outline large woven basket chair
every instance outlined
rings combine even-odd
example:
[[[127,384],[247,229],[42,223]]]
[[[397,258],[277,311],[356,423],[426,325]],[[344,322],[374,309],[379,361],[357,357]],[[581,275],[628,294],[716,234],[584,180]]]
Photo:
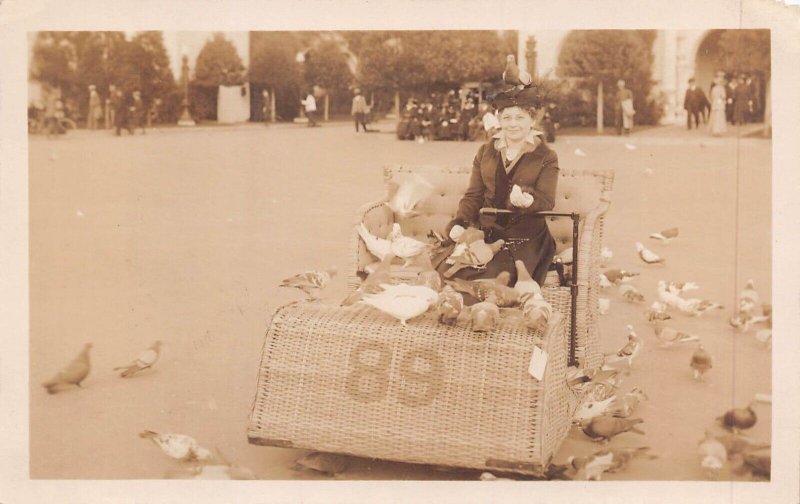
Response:
[[[432,310],[410,321],[406,327],[384,313],[360,303],[346,307],[302,300],[277,309],[267,330],[247,437],[252,444],[306,449],[412,463],[515,472],[543,476],[569,430],[577,398],[567,385],[567,340],[563,315],[554,313],[546,329],[534,331],[510,317],[502,319],[492,332],[474,333],[468,321],[451,326],[441,324]],[[549,355],[542,375],[535,379],[528,370],[536,346]]]
[[[600,263],[604,217],[609,207],[614,175],[612,171],[561,169],[554,211],[580,214],[579,229],[575,334],[575,356],[581,368],[596,368],[602,365],[598,326],[598,302]],[[397,217],[386,204],[403,181],[412,173],[421,175],[436,187],[433,194],[415,207],[419,214],[405,219],[397,219],[404,234],[424,241],[431,230],[443,233],[446,226],[454,217],[458,204],[468,185],[471,167],[413,166],[400,165],[384,167],[385,194],[382,198],[362,206],[357,213],[356,224],[363,222],[370,232],[379,237],[386,237]],[[554,308],[564,314],[569,324],[572,302],[570,286],[562,286],[556,271],[551,271],[542,287],[545,298]],[[354,232],[352,246],[352,267],[349,272],[348,287],[355,290],[365,276],[368,266],[378,260],[368,251],[358,234]],[[547,223],[556,242],[557,254],[572,246],[573,222],[569,217],[546,217]],[[567,334],[574,329],[570,325]]]

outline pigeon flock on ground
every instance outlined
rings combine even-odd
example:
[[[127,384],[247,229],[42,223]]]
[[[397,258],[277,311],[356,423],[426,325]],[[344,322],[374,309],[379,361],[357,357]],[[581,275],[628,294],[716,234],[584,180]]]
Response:
[[[415,318],[433,309],[442,325],[462,323],[481,334],[495,329],[502,317],[517,316],[531,329],[545,330],[553,309],[543,298],[541,290],[521,261],[515,261],[518,279],[512,287],[507,271],[494,278],[469,281],[448,278],[462,267],[483,268],[502,245],[487,245],[481,230],[471,227],[451,241],[432,231],[432,244],[403,235],[399,224],[395,223],[386,238],[375,237],[362,223],[356,229],[368,251],[377,259],[358,288],[340,303],[344,306],[365,304],[396,319],[404,327]],[[602,480],[603,474],[622,471],[637,458],[655,459],[648,446],[610,447],[616,436],[634,434],[643,436],[642,419],[633,416],[638,406],[649,398],[636,386],[622,396],[619,392],[623,377],[629,375],[646,341],[628,323],[626,341],[618,351],[604,355],[604,364],[597,370],[568,369],[567,384],[584,399],[574,412],[573,423],[588,439],[603,443],[603,447],[588,456],[569,456],[565,465],[550,464],[545,474],[548,479]],[[718,478],[726,465],[737,474],[749,473],[755,478],[770,478],[771,444],[759,442],[742,434],[756,424],[755,401],[771,403],[770,395],[758,394],[747,406],[729,410],[715,420],[722,433],[706,428],[704,437],[696,444],[700,467],[708,479]],[[692,377],[701,382],[714,369],[714,359],[703,346],[701,336],[678,329],[673,313],[696,318],[723,308],[721,304],[708,300],[690,297],[686,294],[700,288],[694,282],[658,281],[655,299],[644,314],[661,349],[684,345],[694,348],[687,359]],[[252,471],[231,463],[216,449],[216,454],[188,435],[144,430],[138,435],[153,442],[166,456],[182,464],[167,477],[202,479],[256,479]],[[767,348],[771,347],[772,306],[762,301],[751,279],[741,291],[734,316],[729,319],[730,326],[745,334],[758,326],[754,337]],[[638,272],[608,267],[614,254],[607,246],[600,253],[601,265],[607,269],[598,275],[600,289],[615,288],[623,302],[639,304],[648,302],[645,295],[634,283]],[[91,343],[86,344],[77,357],[42,385],[50,395],[81,386],[91,371],[90,358]],[[417,175],[398,187],[388,205],[398,216],[415,216],[415,206],[430,194],[433,186]],[[280,286],[299,289],[314,303],[336,275],[336,267],[325,270],[309,270],[283,280]],[[348,458],[338,454],[311,452],[297,460],[293,469],[335,476],[347,470]],[[129,363],[112,369],[126,379],[150,369],[159,361],[162,343],[158,340]],[[637,241],[634,246],[643,267],[662,268],[666,259]],[[450,251],[446,263],[452,266],[443,280],[431,263],[431,253]],[[679,228],[670,228],[648,236],[665,247],[679,236]],[[393,267],[412,272],[410,282],[396,283]],[[611,308],[611,298],[598,298],[598,313],[607,314]],[[568,265],[572,257],[571,248],[555,258]],[[485,481],[505,480],[485,471],[479,478]],[[464,294],[478,300],[471,306],[465,306]]]
[[[166,477],[172,479],[256,479],[255,475],[248,469],[231,463],[216,449],[216,455],[210,450],[200,445],[197,440],[190,436],[176,433],[159,433],[149,430],[144,430],[138,435],[142,438],[151,440],[164,455],[181,463],[179,467],[169,472]],[[77,388],[81,389],[91,370],[90,350],[94,347],[92,343],[87,343],[77,357],[71,361],[51,379],[41,384],[49,394],[55,394]],[[128,379],[153,367],[159,360],[163,343],[156,340],[151,346],[144,350],[129,363],[112,369],[122,378]]]
[[[771,403],[771,395],[757,394],[755,399],[745,407],[732,409],[716,419],[716,426],[724,429],[721,433],[706,429],[705,437],[698,442],[699,463],[703,473],[708,479],[718,479],[726,466],[734,473],[760,479],[770,477],[770,444],[758,442],[745,436],[742,432],[756,425],[757,417],[754,408],[756,401]],[[679,320],[673,316],[699,317],[725,308],[718,302],[689,296],[700,287],[695,282],[659,280],[656,286],[655,298],[644,313],[647,322],[651,324],[659,349],[690,345],[692,350],[688,357],[691,376],[697,381],[704,381],[714,367],[714,360],[702,343],[701,336],[678,328]],[[619,407],[620,400],[614,395],[622,379],[618,379],[611,384],[612,395],[608,396],[608,384],[600,386],[601,394],[591,390],[577,409],[573,421],[590,438],[607,442],[615,436],[629,432],[642,433],[639,429],[640,419],[629,418],[640,402],[647,398],[637,386],[623,398],[624,408]],[[735,314],[729,321],[731,326],[746,333],[756,325],[763,324],[756,332],[756,339],[767,347],[771,346],[771,305],[762,303],[751,279],[740,294]],[[646,295],[634,284],[639,272],[613,268],[600,272],[599,285],[604,291],[615,286],[622,300],[631,303],[646,303]],[[612,450],[600,450],[588,458],[569,460],[568,473],[580,479],[599,480],[604,472],[614,472],[621,469],[612,463]],[[645,343],[629,323],[626,343],[616,352],[605,355],[602,370],[612,373],[618,371],[610,365],[624,363],[627,375]],[[662,255],[649,249],[640,241],[634,247],[644,268],[662,268],[667,261]],[[650,239],[658,241],[662,245],[668,245],[679,236],[679,228],[673,227],[649,235]],[[601,252],[601,265],[607,269],[614,254],[605,246]],[[598,309],[601,314],[609,313],[611,298],[599,297]],[[626,448],[629,453],[645,453],[644,447]],[[608,381],[608,374],[601,379]]]
[[[441,323],[451,325],[464,318],[475,332],[490,332],[509,310],[521,310],[525,325],[538,330],[545,328],[553,309],[544,301],[539,287],[521,262],[517,261],[518,282],[510,287],[508,273],[501,273],[497,278],[468,281],[445,277],[444,284],[433,285],[419,280],[429,274],[441,280],[429,260],[431,251],[440,250],[446,240],[433,231],[428,236],[436,238],[433,244],[403,236],[399,224],[395,223],[387,238],[376,238],[362,223],[357,230],[369,252],[380,261],[354,293],[341,304],[365,303],[397,319],[404,326],[412,319],[434,308]],[[638,386],[623,395],[617,394],[624,376],[628,376],[645,343],[632,324],[627,324],[627,342],[618,351],[604,355],[603,367],[589,375],[572,367],[568,372],[569,385],[584,398],[574,414],[573,422],[587,438],[607,445],[587,457],[570,456],[564,465],[551,464],[547,471],[548,477],[563,479],[601,480],[603,474],[622,471],[636,458],[655,459],[648,446],[608,447],[617,436],[629,433],[644,435],[641,419],[633,416],[637,406],[648,397]],[[694,345],[687,360],[694,380],[703,381],[714,366],[714,359],[704,347],[700,336],[678,329],[673,314],[696,318],[725,308],[718,302],[688,296],[700,287],[695,282],[662,280],[657,283],[655,299],[644,312],[646,321],[651,324],[659,349]],[[709,429],[698,443],[699,464],[706,478],[717,479],[726,465],[737,474],[749,473],[754,478],[770,477],[770,444],[757,442],[741,434],[757,422],[752,403],[743,408],[734,408],[717,418],[717,425],[727,431],[715,434]],[[729,321],[731,326],[744,333],[761,323],[755,337],[768,348],[771,344],[772,305],[762,303],[751,279],[741,293],[735,315]],[[599,276],[599,286],[604,290],[614,287],[624,302],[642,304],[648,299],[634,281],[641,273],[619,268],[608,268],[614,253],[604,246],[600,254],[601,266],[606,268]],[[448,261],[456,272],[461,267],[483,267],[497,250],[486,247],[481,230],[470,228],[455,240],[455,247]],[[331,279],[327,272],[305,272],[283,282],[307,292],[309,288],[322,288]],[[416,177],[410,184],[424,189],[418,191],[402,187],[397,191],[413,201],[392,200],[392,208],[403,208],[407,216],[424,197],[427,184]],[[411,283],[391,283],[391,262],[394,257],[403,258],[402,268],[420,264],[417,280]],[[634,246],[642,267],[659,268],[666,264],[666,258],[637,241]],[[648,235],[665,247],[679,237],[679,229],[674,227]],[[599,297],[597,310],[604,315],[611,309],[611,298]],[[556,256],[564,265],[571,262],[572,252],[569,248]],[[485,481],[507,480],[485,471],[479,478]],[[479,302],[469,307],[465,306],[462,293],[473,296]],[[313,468],[327,474],[337,472]]]

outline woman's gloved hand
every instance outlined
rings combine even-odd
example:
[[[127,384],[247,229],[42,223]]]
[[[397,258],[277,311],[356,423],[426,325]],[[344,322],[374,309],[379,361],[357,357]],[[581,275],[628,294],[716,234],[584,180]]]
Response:
[[[512,189],[509,198],[510,203],[515,206],[521,208],[527,208],[531,206],[534,201],[534,197],[529,193],[523,192],[519,185],[515,184]]]
[[[458,239],[462,236],[465,231],[465,228],[460,225],[456,224],[451,229],[448,235],[453,241],[458,241]]]
[[[448,224],[445,228],[445,232],[451,241],[455,242],[461,234],[465,231],[468,226],[466,221],[460,218],[456,218],[451,221]]]

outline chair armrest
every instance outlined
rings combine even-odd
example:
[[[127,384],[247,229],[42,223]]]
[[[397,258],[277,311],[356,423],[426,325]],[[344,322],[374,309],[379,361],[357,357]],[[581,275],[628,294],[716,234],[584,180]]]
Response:
[[[348,272],[347,281],[348,289],[352,291],[360,284],[361,280],[357,273],[363,272],[365,266],[377,260],[367,249],[355,227],[363,223],[369,232],[380,238],[385,238],[394,222],[394,215],[392,211],[386,204],[389,200],[385,198],[362,205],[357,212],[353,228],[351,251],[351,267]]]

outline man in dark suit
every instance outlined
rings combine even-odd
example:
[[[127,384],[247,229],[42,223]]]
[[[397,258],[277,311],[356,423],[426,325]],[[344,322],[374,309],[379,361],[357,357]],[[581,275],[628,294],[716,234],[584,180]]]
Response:
[[[744,76],[740,74],[737,80],[737,85],[734,90],[733,111],[733,123],[736,125],[740,125],[744,124],[747,110],[752,99],[748,86],[746,85]]]
[[[703,116],[706,108],[710,108],[710,104],[704,92],[697,86],[694,78],[690,78],[688,82],[690,87],[686,90],[684,101],[684,108],[687,112],[687,129],[692,130],[692,120],[694,117],[695,128],[700,128],[700,117]]]
[[[113,95],[112,95],[110,103],[113,108],[114,114],[114,121],[116,132],[115,131],[116,136],[120,136],[123,128],[128,130],[130,134],[134,133],[130,123],[130,106],[128,102],[120,89],[116,89]]]

